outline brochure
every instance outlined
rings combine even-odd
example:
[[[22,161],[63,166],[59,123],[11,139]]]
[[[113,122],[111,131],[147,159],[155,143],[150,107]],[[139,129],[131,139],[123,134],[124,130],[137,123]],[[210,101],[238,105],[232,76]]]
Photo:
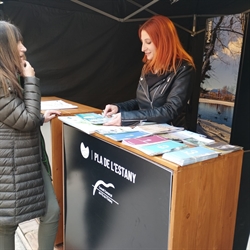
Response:
[[[182,149],[188,146],[185,145],[185,144],[170,140],[165,140],[167,141],[152,144],[146,145],[141,146],[137,147],[137,149],[151,156],[160,155],[166,152],[169,152]]]
[[[108,118],[101,115],[102,114],[92,113],[80,113],[82,114],[77,114],[75,115],[83,119],[84,120],[86,120],[93,124],[97,125],[101,125],[108,121],[109,120],[113,118]]]
[[[86,120],[84,120],[79,117],[74,115],[75,116],[59,116],[58,119],[67,124],[79,129],[80,130],[88,134],[96,133],[94,132],[98,129],[98,125],[94,125],[89,122]]]
[[[158,134],[169,133],[171,132],[184,130],[184,128],[180,127],[176,127],[165,123],[161,123],[159,124],[141,125],[134,127],[136,128],[149,133],[154,134]]]
[[[186,144],[194,146],[204,146],[210,143],[213,143],[214,141],[213,139],[209,139],[204,137],[187,137],[189,138],[185,138],[181,140]]]
[[[149,136],[138,138],[132,138],[123,140],[122,143],[129,146],[137,148],[139,146],[151,144],[162,142],[166,141],[168,139],[163,138],[162,136],[156,135],[149,135]]]
[[[59,116],[58,119],[67,124],[79,129],[80,130],[88,134],[96,133],[103,134],[107,134],[127,132],[134,131],[131,127],[123,126],[111,126],[97,125],[93,124],[89,121],[81,118],[79,116],[73,115],[75,116]]]
[[[218,157],[219,153],[213,150],[200,146],[196,147],[188,148],[186,148],[178,151],[166,153],[165,152],[162,156],[162,158],[175,163],[181,166],[187,165],[190,164],[201,161],[207,160],[209,159]]]
[[[207,137],[206,136],[201,134],[196,133],[191,131],[185,130],[181,131],[177,131],[169,133],[168,134],[167,136],[172,137],[170,136],[176,137],[182,140],[185,139],[190,138],[194,138],[198,140],[202,140]]]
[[[111,133],[103,134],[107,137],[112,139],[116,141],[122,141],[129,138],[137,138],[141,137],[148,136],[151,134],[143,131],[132,130],[134,131],[121,132],[119,133]]]
[[[96,132],[103,135],[109,134],[113,134],[127,132],[133,132],[134,130],[134,129],[128,126],[112,126],[98,125],[100,126],[96,127],[96,131],[94,132]]]
[[[54,110],[65,109],[73,109],[78,108],[78,106],[70,104],[70,103],[65,102],[61,100],[53,100],[49,101],[41,101],[41,110],[49,110],[56,109]]]
[[[226,154],[231,152],[236,151],[243,149],[243,147],[229,144],[225,142],[212,142],[214,143],[207,144],[204,146],[210,149],[214,150],[218,152],[222,155],[222,154]]]
[[[186,130],[182,130],[184,131],[178,131],[165,134],[162,135],[164,138],[182,142],[188,145],[197,146],[203,146],[210,143],[215,142],[213,139],[206,138],[206,136],[190,131]]]

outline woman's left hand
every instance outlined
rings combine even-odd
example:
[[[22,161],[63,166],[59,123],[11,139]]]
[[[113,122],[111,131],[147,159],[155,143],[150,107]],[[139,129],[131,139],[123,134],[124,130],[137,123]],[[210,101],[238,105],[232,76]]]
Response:
[[[121,126],[121,113],[116,113],[118,114],[114,114],[112,117],[112,119],[102,125],[111,126]]]
[[[44,123],[48,122],[52,119],[61,114],[61,112],[57,110],[46,110],[44,113]]]
[[[25,77],[34,77],[35,75],[35,71],[33,67],[32,67],[28,61],[24,60],[22,62],[22,71],[23,69],[22,76]]]

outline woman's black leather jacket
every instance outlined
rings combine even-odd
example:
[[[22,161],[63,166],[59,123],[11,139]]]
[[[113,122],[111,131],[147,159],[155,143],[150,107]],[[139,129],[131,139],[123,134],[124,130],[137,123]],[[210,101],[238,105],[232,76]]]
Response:
[[[141,121],[151,121],[159,123],[167,123],[176,126],[182,126],[186,128],[186,124],[185,113],[192,90],[191,76],[194,69],[191,65],[184,61],[177,70],[176,73],[172,72],[166,73],[163,79],[161,75],[159,82],[156,83],[149,89],[148,85],[143,75],[140,77],[138,87],[137,86],[136,99],[131,100],[120,103],[116,103],[121,113],[121,119],[122,125],[130,125],[135,124]]]

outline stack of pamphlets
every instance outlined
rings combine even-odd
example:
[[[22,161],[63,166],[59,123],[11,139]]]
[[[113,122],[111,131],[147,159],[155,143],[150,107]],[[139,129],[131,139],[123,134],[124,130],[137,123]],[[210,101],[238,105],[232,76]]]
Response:
[[[102,125],[100,126],[101,125],[97,126],[95,132],[103,135],[110,134],[114,134],[128,132],[133,132],[134,130],[133,128],[126,126],[106,126]]]
[[[80,117],[73,115],[75,116],[60,116],[57,118],[66,124],[70,125],[88,134],[96,133],[94,132],[98,129],[98,125],[94,125],[89,122],[89,121],[82,119]]]
[[[113,118],[104,117],[103,115],[95,113],[80,113],[82,114],[77,114],[75,115],[95,125],[101,125]]]
[[[179,165],[182,166],[198,162],[214,158],[218,157],[219,153],[213,150],[200,146],[196,147],[193,147],[187,148],[180,150],[163,154],[162,157],[164,159],[170,161]]]
[[[175,140],[176,141],[180,141],[188,145],[197,146],[203,146],[210,143],[212,143],[215,141],[212,139],[206,138],[206,136],[191,131],[186,130],[180,131],[179,131],[161,135],[167,139]]]
[[[125,139],[121,142],[124,144],[135,148],[137,148],[141,146],[151,144],[155,144],[157,143],[166,141],[167,139],[159,135],[149,135],[149,136],[137,138],[133,138]]]
[[[180,150],[187,147],[185,144],[178,142],[170,140],[165,140],[165,141],[157,143],[142,145],[137,147],[137,149],[145,153],[146,154],[151,156],[160,155],[164,154],[164,153],[173,151]]]
[[[143,131],[141,131],[134,129],[132,131],[128,131],[115,133],[105,133],[104,136],[105,136],[112,139],[116,141],[122,141],[126,139],[133,138],[138,138],[146,136],[148,136],[151,134]]]
[[[41,101],[41,110],[50,110],[55,109],[57,110],[62,109],[60,110],[67,109],[73,109],[78,108],[78,106],[70,104],[70,103],[65,102],[61,100],[53,100],[49,101]]]
[[[194,146],[204,146],[208,144],[209,143],[214,142],[214,140],[213,139],[209,139],[204,137],[190,137],[188,138],[183,138],[182,141],[183,143]]]
[[[88,134],[96,133],[103,134],[111,133],[115,134],[116,133],[120,133],[134,131],[131,127],[119,126],[111,126],[97,125],[93,124],[89,121],[85,119],[83,119],[76,115],[72,116],[59,116],[58,119],[59,119],[63,122],[76,128]]]
[[[225,142],[211,142],[213,143],[206,144],[205,147],[206,147],[213,150],[217,151],[218,153],[222,155],[225,154],[235,151],[237,151],[243,149],[243,147],[229,144]]]
[[[147,132],[151,134],[161,134],[170,133],[172,132],[184,130],[184,128],[180,127],[176,127],[165,123],[161,123],[159,124],[139,125],[134,128],[137,129]]]

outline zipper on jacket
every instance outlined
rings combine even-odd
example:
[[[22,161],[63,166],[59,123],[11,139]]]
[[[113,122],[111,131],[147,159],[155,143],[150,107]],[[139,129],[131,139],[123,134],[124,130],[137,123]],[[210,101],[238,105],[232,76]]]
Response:
[[[168,83],[165,85],[160,93],[161,94],[163,94],[164,91],[168,85],[169,81],[170,83],[171,77],[170,76],[168,77],[166,82]]]
[[[149,97],[149,95],[147,95],[147,92],[143,86],[143,85],[140,81],[141,88],[142,86],[143,92],[144,92],[146,97],[151,104],[151,101]]]
[[[143,79],[143,77],[140,78],[140,84],[145,94],[145,95],[149,102],[152,108],[153,108],[153,105],[152,105],[155,95],[157,92],[157,91],[162,83],[166,82],[165,81],[168,83],[170,82],[171,78],[171,77],[170,75],[167,79],[167,81],[166,80],[166,78],[164,78],[155,84],[156,85],[158,85],[156,90],[154,92],[154,96],[153,94],[152,99],[151,101],[148,94],[147,96],[147,93],[141,82]],[[169,84],[166,84],[163,89],[160,93],[161,95],[165,89],[168,85]]]
[[[160,85],[162,85],[162,82],[163,84],[166,80],[166,78],[164,78],[154,84],[153,86],[155,88],[152,89],[150,90],[154,90],[153,89],[156,88]]]
[[[152,97],[152,101],[150,101],[152,109],[153,108],[153,104],[152,106],[154,100],[155,94],[158,92],[156,91],[160,88],[160,84],[155,91]]]
[[[152,101],[150,101],[152,109],[153,107],[153,103],[155,95],[160,87],[162,83],[166,82],[165,81],[168,83],[169,83],[169,82],[171,78],[172,77],[168,77],[167,80],[167,82],[165,77],[164,79],[163,79],[157,83],[158,85],[157,89],[154,91],[154,95],[152,97]],[[165,89],[168,85],[168,84],[166,84],[163,89],[160,93],[161,95]]]

